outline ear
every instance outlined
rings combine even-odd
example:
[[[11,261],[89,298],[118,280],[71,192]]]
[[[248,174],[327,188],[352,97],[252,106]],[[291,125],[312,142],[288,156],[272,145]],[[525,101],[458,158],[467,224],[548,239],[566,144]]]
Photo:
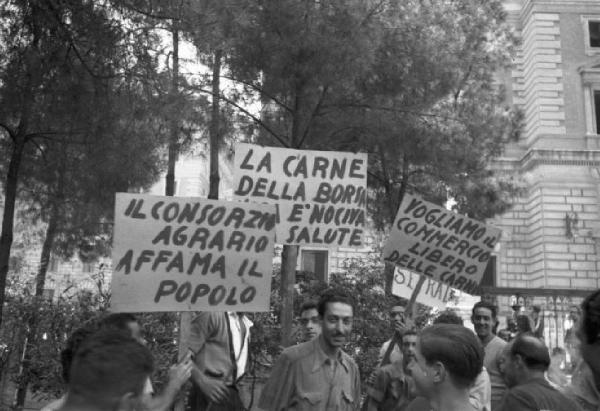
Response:
[[[121,397],[118,402],[116,409],[116,411],[134,411],[140,408],[139,406],[140,402],[140,395],[136,395],[132,392],[128,392]]]
[[[470,318],[472,324],[475,324],[474,318],[473,314]]]
[[[434,363],[431,367],[431,377],[433,382],[437,384],[442,383],[446,378],[447,370],[446,372],[445,366],[440,361]]]
[[[513,360],[515,364],[517,369],[522,369],[526,368],[526,364],[524,359],[522,355],[520,354],[515,354],[513,358],[515,358]]]

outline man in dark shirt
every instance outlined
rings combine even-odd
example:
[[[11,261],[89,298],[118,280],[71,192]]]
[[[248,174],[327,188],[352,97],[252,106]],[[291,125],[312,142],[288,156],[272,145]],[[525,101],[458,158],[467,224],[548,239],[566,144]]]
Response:
[[[563,411],[579,411],[580,409],[576,403],[550,385],[543,375],[550,365],[550,358],[548,350],[544,343],[531,333],[524,333],[517,336],[504,351],[503,377],[508,388],[498,411],[534,410]]]
[[[416,396],[413,383],[410,377],[406,375],[409,362],[415,359],[415,353],[417,338],[417,333],[413,330],[407,330],[400,338],[400,343],[403,356],[401,360],[383,366],[376,370],[373,386],[369,387],[367,391],[368,396],[367,398],[368,404],[366,408],[369,411],[403,411]]]

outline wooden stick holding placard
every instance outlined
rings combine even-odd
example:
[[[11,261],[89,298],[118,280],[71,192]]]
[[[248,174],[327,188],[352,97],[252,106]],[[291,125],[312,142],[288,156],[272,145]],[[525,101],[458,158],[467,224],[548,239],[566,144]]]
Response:
[[[406,308],[406,313],[408,317],[414,320],[417,313],[415,307],[418,296],[424,284],[426,279],[424,275],[420,275],[417,283],[412,293]]]

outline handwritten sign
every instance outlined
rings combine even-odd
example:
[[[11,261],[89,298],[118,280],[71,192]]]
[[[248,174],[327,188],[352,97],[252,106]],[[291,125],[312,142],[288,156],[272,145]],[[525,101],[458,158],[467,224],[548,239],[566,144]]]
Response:
[[[389,238],[384,248],[384,261],[391,262],[402,268],[417,272],[471,294],[477,294],[486,265],[501,234],[500,230],[420,199],[411,195],[405,195],[391,230]]]
[[[269,311],[269,303],[276,215],[274,206],[190,198],[182,198],[118,193],[116,199],[113,259],[114,269],[112,284],[111,308],[116,311],[133,312],[158,311]]]
[[[431,307],[436,307],[442,309],[446,307],[446,305],[452,294],[451,288],[446,284],[441,283],[428,277],[423,285],[416,299],[417,302]],[[417,283],[420,277],[420,275],[407,270],[403,270],[396,267],[394,275],[394,280],[392,286],[392,294],[408,299],[410,299]]]
[[[278,209],[278,219],[276,237],[278,243],[319,246],[324,247],[349,247],[358,248],[363,246],[363,234],[366,218],[366,199],[367,155],[337,152],[295,150],[246,144],[237,144],[234,163],[234,199],[253,202],[277,204]]]

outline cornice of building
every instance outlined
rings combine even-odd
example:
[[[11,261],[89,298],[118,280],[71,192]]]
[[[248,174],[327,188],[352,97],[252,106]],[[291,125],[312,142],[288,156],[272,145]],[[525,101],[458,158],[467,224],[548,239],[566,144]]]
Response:
[[[521,10],[521,24],[524,26],[534,12],[549,13],[600,13],[600,2],[597,0],[526,0]]]
[[[521,166],[523,170],[528,170],[538,165],[559,165],[582,166],[600,166],[600,150],[581,150],[547,149],[530,149],[521,160]]]
[[[600,167],[600,150],[577,150],[555,149],[530,149],[520,158],[501,157],[493,160],[493,168],[497,170],[511,170],[528,171],[537,166],[542,165],[584,166],[591,167]]]

